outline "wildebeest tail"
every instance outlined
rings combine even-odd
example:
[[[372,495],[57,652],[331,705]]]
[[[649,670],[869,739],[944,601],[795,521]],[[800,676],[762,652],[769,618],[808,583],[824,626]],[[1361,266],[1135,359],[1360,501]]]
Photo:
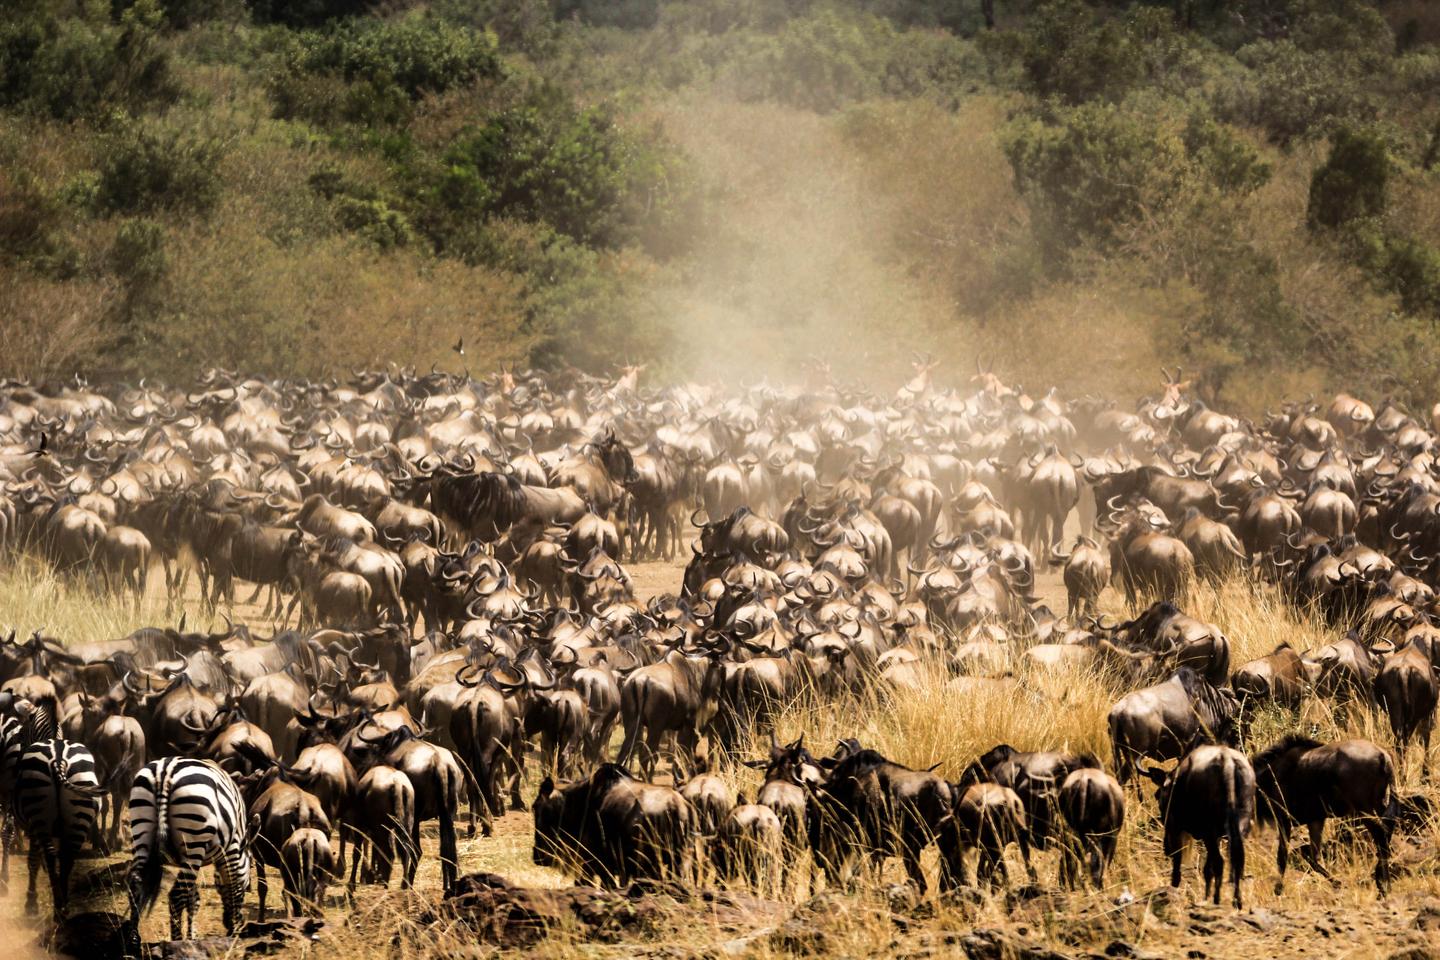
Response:
[[[444,768],[437,766],[434,785],[438,806],[440,853],[446,895],[450,892],[458,866],[458,854],[454,819],[456,805],[458,801],[458,792]]]
[[[1234,860],[1243,843],[1244,826],[1241,821],[1240,799],[1236,779],[1236,762],[1233,757],[1225,757],[1224,776],[1226,795],[1226,818],[1227,838],[1230,846],[1229,855]]]
[[[1388,752],[1381,751],[1382,773],[1384,781],[1384,794],[1382,798],[1381,820],[1388,832],[1392,832],[1398,820],[1400,812],[1399,798],[1396,789],[1394,764]]]

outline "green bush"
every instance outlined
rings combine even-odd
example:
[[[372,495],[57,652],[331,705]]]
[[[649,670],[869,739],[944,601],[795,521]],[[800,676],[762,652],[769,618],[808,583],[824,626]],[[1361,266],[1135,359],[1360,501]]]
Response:
[[[1144,209],[1164,207],[1178,192],[1188,167],[1183,143],[1151,117],[1129,113],[1113,105],[1096,102],[1056,111],[1048,116],[1019,122],[1004,145],[1019,189],[1033,210],[1037,234],[1054,256],[1059,257],[1075,245],[1086,241],[1108,246],[1119,227],[1134,220]]]
[[[523,104],[494,113],[483,126],[467,130],[453,141],[435,166],[421,174],[416,200],[427,210],[425,219],[442,248],[451,224],[481,216],[501,217],[543,224],[580,243],[615,247],[635,238],[636,220],[631,198],[644,196],[647,218],[662,218],[675,207],[671,184],[684,182],[681,158],[657,136],[649,140],[621,131],[608,107],[579,108],[557,89],[547,88],[532,93]]]
[[[110,269],[129,287],[145,287],[152,286],[165,276],[168,266],[164,241],[164,232],[160,225],[149,219],[132,219],[122,223],[117,233],[110,252]]]
[[[1361,219],[1379,218],[1385,211],[1391,167],[1388,148],[1380,136],[1371,131],[1340,129],[1333,138],[1329,157],[1313,173],[1310,184],[1307,220],[1311,227],[1336,228]]]
[[[385,201],[377,199],[362,199],[354,197],[341,197],[336,204],[336,218],[343,228],[360,235],[383,250],[387,250],[408,245],[413,239],[413,230],[404,214],[391,208]]]
[[[1272,171],[1271,164],[1264,160],[1256,148],[1227,127],[1202,114],[1191,114],[1183,138],[1187,152],[1219,190],[1225,193],[1246,194],[1254,191],[1269,181]]]
[[[1416,316],[1440,320],[1440,249],[1419,239],[1387,231],[1374,221],[1365,221],[1354,225],[1344,236],[1347,250],[1368,275],[1379,290],[1397,295],[1404,311]]]
[[[317,27],[335,20],[359,16],[368,12],[376,5],[374,0],[248,0],[252,15],[256,21],[264,23],[278,23],[293,27]]]
[[[184,135],[176,131],[132,125],[109,139],[100,167],[95,200],[101,213],[138,213],[167,210],[183,213],[206,214],[218,203],[222,187],[221,176],[217,166],[224,152],[221,143],[214,139]]]
[[[575,19],[592,26],[613,27],[632,30],[649,28],[655,25],[659,16],[659,0],[554,0],[554,14],[557,19]]]
[[[303,33],[287,52],[282,69],[270,80],[270,92],[279,116],[300,116],[323,122],[327,110],[338,105],[344,119],[361,123],[396,122],[408,113],[408,103],[428,94],[438,94],[480,79],[500,77],[502,70],[495,38],[491,34],[430,17],[412,16],[394,22],[368,19],[342,21],[325,30]]]
[[[1072,105],[1096,99],[1118,100],[1142,84],[1183,90],[1194,54],[1189,39],[1176,28],[1173,14],[1167,9],[1136,7],[1124,18],[1105,13],[1077,0],[1056,0],[1040,7],[1018,31],[987,35],[986,42],[1020,63],[1027,86],[1040,97],[1053,97]]]
[[[1257,42],[1238,51],[1237,60],[1250,71],[1244,81],[1234,83],[1218,97],[1224,118],[1263,128],[1275,144],[1286,146],[1296,141],[1323,135],[1338,125],[1373,112],[1372,98],[1365,86],[1375,79],[1357,71],[1355,60],[1347,54],[1305,50],[1290,40]]]
[[[74,276],[79,270],[78,253],[64,234],[64,212],[60,204],[52,200],[27,177],[21,176],[11,179],[0,173],[0,264],[8,260],[24,264],[42,275],[56,279],[64,279]]]
[[[135,112],[155,104],[171,103],[178,94],[168,56],[157,42],[157,31],[164,18],[155,0],[138,0],[114,24],[102,8],[83,7],[84,16],[62,17],[43,4],[11,3],[0,7],[0,107],[12,107],[64,120],[97,115],[114,106]]]
[[[1440,319],[1440,250],[1429,244],[1410,238],[1391,238],[1385,244],[1385,258],[1381,274],[1384,284],[1392,291],[1400,296],[1403,308],[1411,314]]]

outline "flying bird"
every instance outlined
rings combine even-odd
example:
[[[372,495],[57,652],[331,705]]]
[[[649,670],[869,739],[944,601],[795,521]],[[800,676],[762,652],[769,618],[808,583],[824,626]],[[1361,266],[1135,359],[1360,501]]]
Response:
[[[465,354],[464,340],[463,334],[451,348],[455,352],[460,356],[464,358]]]

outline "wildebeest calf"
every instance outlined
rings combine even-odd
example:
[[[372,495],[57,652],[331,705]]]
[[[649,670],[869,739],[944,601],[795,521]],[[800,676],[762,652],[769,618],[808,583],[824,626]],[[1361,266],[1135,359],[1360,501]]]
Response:
[[[319,830],[307,827],[295,831],[283,844],[280,854],[285,896],[290,916],[321,915],[326,888],[335,871],[336,860],[328,837]]]
[[[730,810],[719,826],[715,842],[714,857],[717,872],[722,879],[731,882],[748,879],[761,892],[778,891],[784,846],[783,827],[777,814],[767,806],[747,803],[742,796],[741,802]]]
[[[1085,851],[1090,879],[1097,888],[1103,886],[1105,869],[1113,856],[1117,839],[1125,818],[1125,802],[1123,790],[1114,778],[1097,766],[1078,769],[1069,774],[1060,787],[1057,803],[1073,836],[1066,844],[1061,866],[1061,881],[1067,886],[1074,886],[1079,875],[1080,851]]]
[[[948,819],[946,832],[941,841],[942,861],[956,882],[963,885],[967,883],[963,857],[966,850],[978,848],[977,882],[993,883],[996,872],[1008,883],[1008,876],[1003,857],[1005,848],[1011,843],[1018,843],[1027,872],[1033,877],[1027,833],[1025,808],[1018,795],[1012,789],[990,782],[951,784],[953,815]]]

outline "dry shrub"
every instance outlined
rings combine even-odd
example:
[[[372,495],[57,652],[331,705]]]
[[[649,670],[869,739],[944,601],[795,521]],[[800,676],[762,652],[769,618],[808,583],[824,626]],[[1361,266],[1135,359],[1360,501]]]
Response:
[[[1051,286],[1030,299],[1013,301],[997,311],[1000,315],[975,334],[988,364],[1024,377],[1027,385],[1064,384],[1068,395],[1114,395],[1117,384],[1126,384],[1126,400],[1133,400],[1137,385],[1154,382],[1156,368],[1171,357],[1168,346],[1200,303],[1199,293],[1179,279],[1159,286],[1144,286],[1125,268],[1118,265],[1104,268],[1090,278]]]
[[[953,112],[927,100],[878,102],[854,109],[842,124],[846,142],[860,156],[870,190],[885,213],[881,221],[888,233],[885,256],[911,265],[910,275],[916,280],[953,293],[961,312],[983,311],[1022,275],[1033,255],[1028,210],[1014,189],[1012,169],[1001,148],[1000,134],[1013,101],[1000,95],[967,98]]]
[[[0,264],[0,343],[5,344],[0,354],[0,375],[20,377],[67,376],[77,370],[104,367],[106,348],[113,342],[116,331],[107,327],[107,307],[115,292],[114,284],[99,280],[54,282],[8,265]]]
[[[170,283],[179,296],[149,331],[148,365],[178,373],[217,363],[259,372],[323,374],[355,366],[394,363],[426,369],[437,361],[453,365],[447,346],[463,335],[476,368],[517,360],[527,348],[516,282],[508,275],[451,261],[434,261],[405,250],[380,255],[355,238],[331,235],[287,250],[249,228],[262,212],[237,198],[208,225],[177,230],[170,246],[183,253],[172,267]]]

